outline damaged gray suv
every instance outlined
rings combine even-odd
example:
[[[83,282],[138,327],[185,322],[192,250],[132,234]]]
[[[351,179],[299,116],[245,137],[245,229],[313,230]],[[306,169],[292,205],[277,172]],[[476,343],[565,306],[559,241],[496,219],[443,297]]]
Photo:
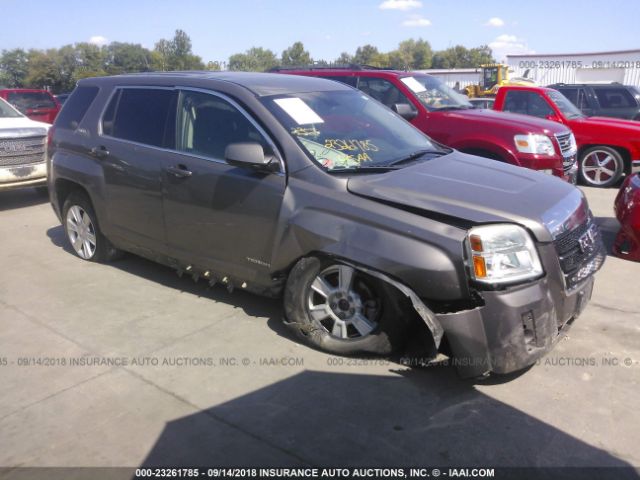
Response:
[[[50,147],[49,189],[52,203],[75,253],[87,261],[108,261],[124,250],[160,262],[196,278],[265,295],[283,297],[287,324],[308,344],[333,354],[388,354],[401,347],[413,320],[425,325],[436,348],[446,346],[464,376],[512,372],[532,364],[555,344],[563,329],[575,319],[590,299],[595,274],[606,258],[601,238],[583,194],[571,185],[541,173],[460,153],[433,141],[386,107],[349,86],[323,79],[271,74],[186,72],[131,75],[80,80],[55,124]]]

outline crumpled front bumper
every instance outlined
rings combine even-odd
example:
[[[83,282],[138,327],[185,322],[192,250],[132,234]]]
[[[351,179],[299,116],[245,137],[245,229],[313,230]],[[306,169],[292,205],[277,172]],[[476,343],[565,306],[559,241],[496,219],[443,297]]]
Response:
[[[549,243],[538,248],[547,275],[533,282],[500,290],[481,291],[483,305],[473,309],[436,315],[451,349],[452,357],[450,363],[457,367],[461,377],[475,377],[491,373],[504,374],[520,370],[533,364],[553,348],[563,333],[580,314],[590,300],[594,283],[594,275],[605,262],[606,252],[600,234],[595,240],[591,256],[576,270],[585,274],[578,283],[569,284],[568,279],[574,276],[575,272],[568,276],[563,273],[554,245]]]

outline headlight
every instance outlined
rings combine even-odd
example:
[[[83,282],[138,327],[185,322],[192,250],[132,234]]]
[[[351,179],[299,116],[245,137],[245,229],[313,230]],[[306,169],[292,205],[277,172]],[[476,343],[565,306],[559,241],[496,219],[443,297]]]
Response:
[[[470,228],[467,238],[467,248],[471,274],[472,278],[477,281],[489,284],[501,284],[535,278],[543,273],[538,253],[530,236],[522,227],[508,224],[497,224]]]
[[[522,153],[541,154],[551,156],[555,154],[555,149],[550,138],[544,135],[539,135],[530,134],[526,135],[515,135],[514,140],[517,150]]]

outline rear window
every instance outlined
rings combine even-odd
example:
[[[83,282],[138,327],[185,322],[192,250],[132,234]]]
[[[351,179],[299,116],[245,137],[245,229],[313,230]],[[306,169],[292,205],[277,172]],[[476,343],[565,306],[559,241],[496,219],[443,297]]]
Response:
[[[73,92],[66,102],[56,120],[55,124],[56,128],[75,130],[81,122],[90,106],[97,95],[99,88],[94,86],[78,86]]]
[[[175,101],[176,95],[173,90],[150,88],[125,88],[118,91],[112,98],[102,120],[102,128],[103,134],[121,139],[159,147],[170,147],[165,140],[171,136],[164,134],[168,126],[175,122]]]
[[[635,106],[635,102],[631,94],[626,89],[620,88],[596,88],[594,90],[600,104],[604,108],[626,108]]]
[[[19,110],[24,113],[29,109],[56,108],[56,104],[51,95],[46,92],[10,92],[7,96],[8,102],[14,105]]]

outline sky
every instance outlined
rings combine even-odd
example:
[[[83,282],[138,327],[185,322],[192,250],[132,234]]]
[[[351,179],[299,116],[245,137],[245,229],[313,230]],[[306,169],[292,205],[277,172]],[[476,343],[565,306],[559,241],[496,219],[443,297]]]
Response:
[[[402,40],[416,38],[428,40],[435,51],[459,44],[469,48],[487,44],[494,50],[496,59],[502,60],[507,53],[568,53],[634,49],[640,48],[640,36],[637,31],[640,8],[640,0],[558,0],[512,1],[490,0],[477,1],[459,0],[189,0],[111,0],[107,1],[65,0],[54,8],[49,0],[0,0],[0,49],[25,48],[45,49],[83,41],[102,44],[114,41],[137,43],[151,49],[160,38],[172,39],[175,29],[185,30],[192,40],[193,52],[205,61],[226,62],[231,55],[256,46],[271,49],[278,55],[295,41],[302,41],[314,60],[334,61],[343,51],[353,54],[358,46],[372,44],[384,52],[395,49]]]

